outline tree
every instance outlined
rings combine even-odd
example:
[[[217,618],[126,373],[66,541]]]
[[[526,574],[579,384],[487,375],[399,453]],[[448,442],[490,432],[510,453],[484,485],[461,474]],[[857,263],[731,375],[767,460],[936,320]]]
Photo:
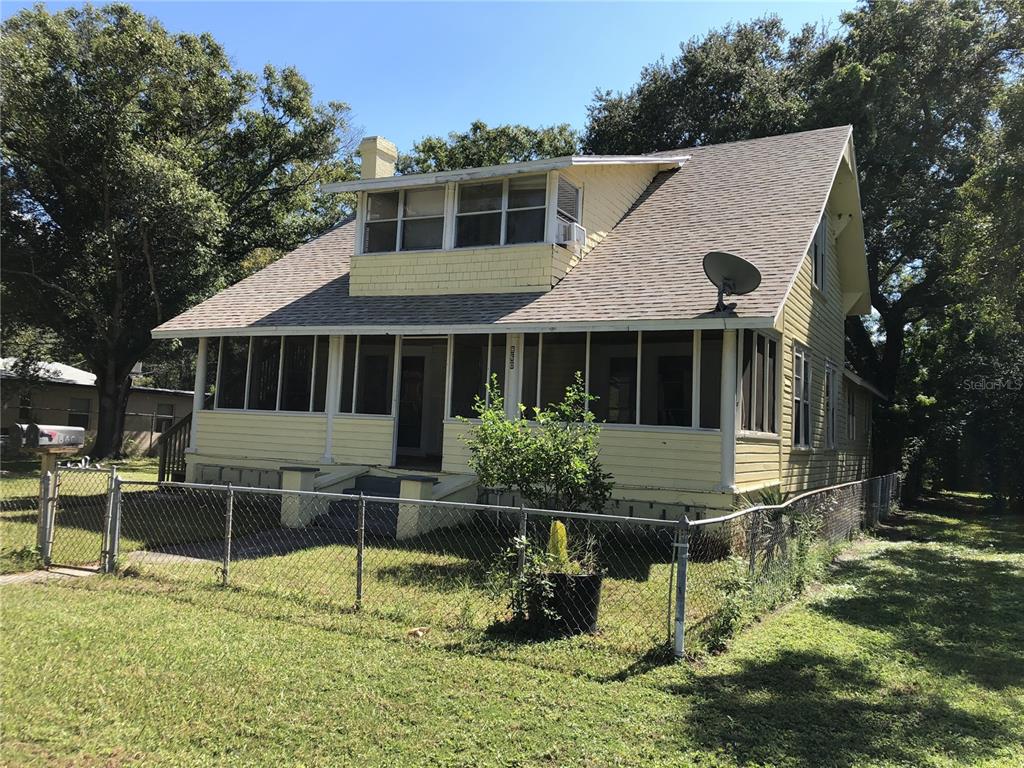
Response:
[[[59,335],[68,347],[79,351],[96,377],[99,396],[98,433],[90,454],[101,457],[119,452],[132,366],[151,349],[150,329],[245,274],[247,260],[261,248],[281,252],[328,228],[340,215],[335,202],[317,192],[318,184],[352,176],[351,144],[345,104],[314,105],[309,85],[295,70],[266,67],[261,78],[232,68],[223,49],[208,35],[169,34],[160,24],[123,5],[87,6],[50,15],[41,6],[20,12],[3,23],[0,63],[5,74],[0,89],[3,111],[2,217],[0,224],[4,245],[2,276],[7,315]]]
[[[1024,508],[1024,477],[1019,470],[1024,460],[1024,445],[1019,437],[1024,430],[1024,183],[1024,82],[1009,85],[998,99],[998,118],[985,138],[973,176],[958,190],[956,211],[942,233],[943,289],[951,298],[941,317],[930,318],[912,338],[911,355],[918,365],[921,396],[908,410],[914,433],[921,435],[920,448],[910,464],[912,483],[963,489],[988,487],[999,505]]]
[[[578,148],[577,137],[569,125],[565,124],[544,128],[532,129],[522,125],[507,125],[491,128],[481,121],[474,121],[466,133],[451,132],[447,139],[435,136],[425,138],[415,144],[411,154],[399,157],[398,168],[401,173],[422,173],[527,161],[542,158],[574,155]]]
[[[908,330],[940,310],[947,299],[941,289],[941,233],[954,209],[957,191],[973,173],[975,154],[988,128],[994,99],[1005,77],[1019,77],[1023,31],[1019,3],[937,0],[912,3],[885,0],[863,4],[842,16],[843,29],[830,35],[809,27],[789,37],[776,17],[735,25],[684,45],[677,59],[645,68],[637,85],[626,94],[599,93],[591,106],[583,143],[588,152],[647,152],[848,123],[853,123],[863,201],[872,302],[879,315],[878,324],[852,317],[847,324],[848,356],[861,373],[892,395],[893,408],[884,409],[879,429],[888,439],[876,441],[876,471],[898,468],[907,427],[906,402],[916,397],[914,372],[906,369],[905,349]]]
[[[587,404],[595,398],[585,391],[581,375],[577,371],[575,383],[566,388],[563,402],[536,409],[531,422],[525,418],[510,420],[506,416],[503,399],[495,376],[488,385],[487,401],[477,398],[474,407],[480,421],[474,425],[466,443],[470,450],[469,464],[483,487],[508,492],[518,491],[531,503],[542,508],[571,511],[603,512],[612,492],[611,476],[603,471],[598,455],[600,428]],[[526,408],[520,403],[519,410],[524,416]]]

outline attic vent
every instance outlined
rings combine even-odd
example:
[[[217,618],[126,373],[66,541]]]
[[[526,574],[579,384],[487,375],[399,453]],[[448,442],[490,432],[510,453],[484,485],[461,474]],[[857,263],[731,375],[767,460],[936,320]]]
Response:
[[[579,218],[580,198],[579,189],[564,178],[560,177],[558,181],[557,200],[557,209],[559,217],[569,222],[579,223]]]

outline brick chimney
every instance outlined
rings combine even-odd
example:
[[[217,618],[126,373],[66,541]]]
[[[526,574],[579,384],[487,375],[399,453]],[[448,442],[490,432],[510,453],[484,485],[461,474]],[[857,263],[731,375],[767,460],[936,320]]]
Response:
[[[397,146],[387,139],[379,136],[369,136],[362,140],[357,151],[361,159],[361,179],[369,179],[393,176],[398,156]]]

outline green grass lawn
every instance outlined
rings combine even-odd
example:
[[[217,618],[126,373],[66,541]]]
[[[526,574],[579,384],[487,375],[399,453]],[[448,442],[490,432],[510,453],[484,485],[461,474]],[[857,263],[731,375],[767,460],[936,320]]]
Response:
[[[182,589],[154,579],[94,577],[55,584],[7,586],[2,591],[3,642],[0,657],[3,733],[0,761],[8,765],[519,765],[826,766],[1011,766],[1024,762],[1024,519],[993,517],[939,500],[898,518],[879,537],[857,542],[807,595],[741,632],[725,653],[677,666],[658,656],[601,655],[584,640],[525,643],[432,630],[423,640],[408,640],[401,624],[268,595],[190,585]]]
[[[35,552],[39,485],[39,458],[4,460],[2,466],[4,473],[0,478],[0,574],[31,570],[39,565]],[[102,476],[67,473],[60,492],[69,509],[68,516],[88,523],[58,526],[55,533],[53,553],[54,562],[71,565],[89,564],[99,560],[101,524],[106,490]],[[104,462],[104,466],[117,465],[119,475],[124,479],[156,481],[158,461],[155,457]]]

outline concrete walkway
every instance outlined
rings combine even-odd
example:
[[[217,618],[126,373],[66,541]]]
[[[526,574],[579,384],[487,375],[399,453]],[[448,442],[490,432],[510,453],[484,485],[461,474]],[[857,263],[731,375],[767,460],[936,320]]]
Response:
[[[54,567],[47,570],[37,570],[26,572],[0,575],[0,586],[12,584],[41,583],[51,581],[92,576],[98,573],[97,569],[82,567]]]

